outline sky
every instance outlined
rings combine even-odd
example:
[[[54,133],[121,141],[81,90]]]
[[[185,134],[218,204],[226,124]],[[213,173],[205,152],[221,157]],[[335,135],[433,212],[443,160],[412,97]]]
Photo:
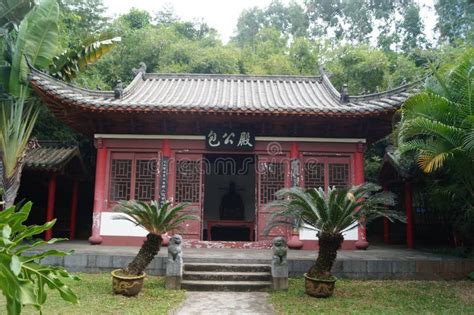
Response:
[[[185,20],[203,19],[209,26],[215,28],[219,33],[223,41],[227,42],[234,33],[238,18],[242,10],[256,6],[261,7],[267,6],[272,0],[172,0],[104,0],[105,5],[108,9],[107,14],[112,17],[126,13],[133,7],[148,11],[152,16],[165,5],[171,5],[179,17]],[[433,10],[433,0],[417,0],[422,9],[421,13],[425,22],[425,31],[429,39],[434,36],[432,30],[435,24],[435,18]],[[283,0],[283,2],[288,4],[289,0]],[[302,2],[301,0],[296,2]]]

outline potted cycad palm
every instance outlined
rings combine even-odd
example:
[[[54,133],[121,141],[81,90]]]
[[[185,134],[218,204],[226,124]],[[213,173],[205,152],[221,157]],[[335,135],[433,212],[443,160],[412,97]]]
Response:
[[[173,207],[169,201],[160,206],[156,200],[145,202],[132,200],[130,201],[120,201],[113,209],[121,214],[113,218],[120,220],[127,220],[145,229],[148,233],[138,253],[129,265],[125,268],[112,271],[113,283],[113,290],[115,294],[121,294],[127,296],[133,296],[138,294],[142,288],[144,279],[146,275],[144,271],[158,253],[160,249],[162,241],[162,234],[171,231],[177,231],[181,230],[183,222],[187,220],[194,220],[198,218],[189,212],[193,210],[187,210],[188,203],[181,203]]]
[[[389,209],[395,202],[393,193],[386,192],[380,192],[380,186],[370,183],[360,185],[349,188],[328,188],[327,192],[322,189],[294,187],[280,190],[276,193],[277,199],[266,206],[274,210],[266,226],[267,235],[272,228],[279,225],[292,223],[296,221],[301,223],[302,227],[315,230],[319,241],[319,252],[315,263],[305,275],[305,292],[309,295],[317,297],[328,297],[333,294],[336,277],[330,273],[337,256],[337,252],[344,240],[343,233],[356,228],[361,221],[366,223],[378,217],[386,217],[392,220],[404,221],[404,217],[398,212]]]

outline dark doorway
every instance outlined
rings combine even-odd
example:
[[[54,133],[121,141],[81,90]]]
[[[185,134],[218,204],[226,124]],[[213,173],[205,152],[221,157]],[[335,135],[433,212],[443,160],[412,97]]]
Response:
[[[204,239],[215,241],[250,241],[254,239],[253,230],[255,218],[255,155],[231,154],[206,154],[204,157],[204,209],[203,213],[204,221]]]

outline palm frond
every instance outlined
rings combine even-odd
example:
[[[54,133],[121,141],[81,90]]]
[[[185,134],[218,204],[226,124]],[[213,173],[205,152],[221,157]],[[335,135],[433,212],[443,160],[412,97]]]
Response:
[[[133,200],[129,201],[121,201],[114,207],[114,211],[121,213],[112,219],[121,220],[125,220],[143,228],[150,233],[160,235],[172,230],[180,230],[184,222],[190,220],[200,220],[197,216],[192,215],[193,209],[189,209],[189,203],[181,203],[174,206],[168,201],[164,203],[160,206],[158,201],[154,200],[147,202]]]
[[[295,219],[302,224],[299,226],[306,226],[318,231],[322,231],[334,234],[342,233],[353,228],[363,216],[365,221],[384,216],[388,217],[392,220],[396,219],[403,220],[403,215],[397,212],[391,211],[388,207],[395,205],[395,198],[393,194],[386,192],[380,192],[381,187],[375,184],[370,183],[366,183],[361,185],[348,188],[340,188],[330,187],[326,193],[322,188],[316,189],[307,189],[296,187],[280,190],[276,195],[281,198],[268,204],[267,207],[273,211],[266,225],[264,232],[267,235],[275,227],[281,225],[287,225]]]

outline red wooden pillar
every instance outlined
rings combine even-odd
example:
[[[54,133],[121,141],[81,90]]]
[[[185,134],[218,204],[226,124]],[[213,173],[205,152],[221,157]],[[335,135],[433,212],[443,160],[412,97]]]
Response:
[[[74,180],[73,184],[71,201],[70,220],[70,232],[69,239],[72,240],[75,238],[76,224],[77,210],[78,198],[79,182],[76,180]]]
[[[355,167],[354,174],[354,184],[357,185],[364,183],[364,153],[365,147],[363,143],[358,143],[357,150],[354,155],[354,163]],[[357,249],[368,249],[369,244],[366,238],[366,229],[365,222],[359,222],[358,231],[358,239],[355,244]]]
[[[412,186],[411,181],[407,180],[404,185],[405,191],[405,207],[407,223],[406,226],[406,233],[407,247],[412,249],[413,247],[414,249],[413,228],[413,216],[412,211],[413,203],[412,190]]]
[[[57,178],[56,174],[52,174],[50,177],[48,184],[48,195],[47,206],[46,221],[48,222],[52,220],[53,220],[54,214],[55,200],[56,186],[56,182]],[[47,241],[51,240],[52,236],[52,228],[46,231],[45,232],[45,240]]]
[[[94,245],[101,244],[102,238],[100,235],[100,227],[101,213],[105,208],[105,190],[106,172],[107,154],[107,150],[103,144],[102,139],[97,139],[96,145],[97,147],[96,173],[95,178],[95,189],[94,196],[93,215],[92,230],[92,234],[89,238],[89,242]]]
[[[384,217],[383,220],[383,235],[384,243],[386,244],[390,244],[390,222],[388,218]],[[384,184],[384,191],[386,191],[388,190],[386,186]]]

